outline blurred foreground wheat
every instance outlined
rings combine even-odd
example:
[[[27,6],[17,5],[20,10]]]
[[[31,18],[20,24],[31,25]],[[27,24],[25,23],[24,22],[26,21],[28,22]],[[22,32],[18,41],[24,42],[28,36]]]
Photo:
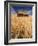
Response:
[[[27,16],[23,17],[13,16],[12,14],[11,19],[11,34],[12,38],[32,38],[32,16],[28,16],[27,18]]]

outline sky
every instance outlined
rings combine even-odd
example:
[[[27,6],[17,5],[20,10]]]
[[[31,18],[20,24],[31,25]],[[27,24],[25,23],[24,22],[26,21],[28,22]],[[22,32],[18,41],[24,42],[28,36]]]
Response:
[[[30,14],[28,15],[32,15],[32,6],[15,6],[11,7],[11,13],[15,13],[20,10],[26,11]]]

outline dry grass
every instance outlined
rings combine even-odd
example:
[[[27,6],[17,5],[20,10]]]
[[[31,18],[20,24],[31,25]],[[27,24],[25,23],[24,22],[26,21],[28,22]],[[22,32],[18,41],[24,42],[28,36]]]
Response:
[[[12,38],[32,38],[32,16],[29,16],[27,17],[28,16],[22,17],[13,16],[12,14],[11,19],[11,34]]]

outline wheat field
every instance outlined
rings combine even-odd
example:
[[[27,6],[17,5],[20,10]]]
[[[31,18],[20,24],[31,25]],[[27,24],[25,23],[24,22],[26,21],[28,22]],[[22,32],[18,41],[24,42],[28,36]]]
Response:
[[[11,37],[14,38],[18,38],[16,39],[21,38],[32,38],[32,16],[26,16],[20,17],[12,15],[11,16]]]

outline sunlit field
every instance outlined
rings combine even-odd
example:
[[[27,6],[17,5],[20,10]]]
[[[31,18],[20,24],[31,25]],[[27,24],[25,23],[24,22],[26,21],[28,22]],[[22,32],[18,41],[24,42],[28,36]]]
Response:
[[[21,16],[13,15],[12,13],[11,18],[11,38],[18,38],[16,39],[25,38],[32,38],[32,16],[31,15],[29,16]]]

